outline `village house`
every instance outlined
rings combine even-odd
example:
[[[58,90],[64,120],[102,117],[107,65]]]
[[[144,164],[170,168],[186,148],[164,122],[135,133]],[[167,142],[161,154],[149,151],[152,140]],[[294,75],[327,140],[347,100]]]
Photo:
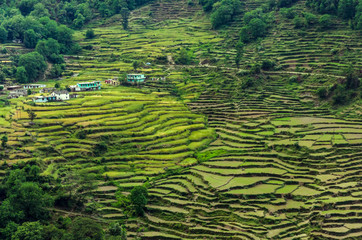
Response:
[[[24,87],[22,88],[26,89],[41,88],[43,88],[47,86],[43,84],[27,84],[22,86]]]
[[[115,77],[117,78],[109,79],[105,80],[105,83],[108,84],[115,86],[116,86],[120,85],[119,78]]]
[[[127,74],[127,82],[130,83],[143,83],[145,81],[146,77],[145,78],[144,74]]]
[[[69,100],[70,98],[69,92],[65,90],[61,90],[63,91],[57,91],[51,92],[53,93],[49,96],[53,96],[56,97],[57,102],[58,101],[62,101]]]
[[[41,103],[50,102],[56,101],[56,97],[54,96],[37,96],[33,98],[33,102],[37,103]]]
[[[101,88],[101,82],[99,81],[95,81],[91,82],[86,82],[78,83],[69,87],[70,88],[72,92],[87,91],[93,91],[100,90]]]
[[[14,85],[12,86],[8,86],[7,85],[6,90],[10,91],[18,89],[21,89],[23,87],[19,85]]]
[[[48,88],[44,88],[39,91],[39,93],[50,93],[56,90],[56,88],[52,87]]]
[[[28,95],[27,92],[27,90],[23,89],[15,89],[15,90],[10,92],[7,98],[10,99],[12,99],[26,96]]]

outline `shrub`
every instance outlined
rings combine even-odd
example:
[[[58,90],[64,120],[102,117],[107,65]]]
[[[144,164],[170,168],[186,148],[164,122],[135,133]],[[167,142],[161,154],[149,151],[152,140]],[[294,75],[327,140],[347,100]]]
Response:
[[[293,19],[293,21],[294,27],[297,28],[301,28],[306,26],[306,20],[304,18],[297,16]]]
[[[273,70],[276,64],[275,61],[268,59],[267,60],[263,60],[262,63],[261,68],[264,70]]]
[[[88,29],[86,32],[86,37],[87,39],[91,39],[95,37],[95,34],[93,29]]]
[[[311,13],[308,13],[308,12],[304,14],[304,16],[308,25],[312,25],[318,23],[318,17],[315,15]]]
[[[293,19],[296,15],[296,12],[294,8],[284,8],[280,9],[280,11],[283,17],[285,17],[289,19]]]
[[[317,95],[318,95],[320,99],[324,99],[328,96],[328,92],[326,87],[322,87],[317,90]]]
[[[329,29],[332,25],[332,16],[328,14],[325,14],[321,16],[319,20],[319,23],[322,29]]]

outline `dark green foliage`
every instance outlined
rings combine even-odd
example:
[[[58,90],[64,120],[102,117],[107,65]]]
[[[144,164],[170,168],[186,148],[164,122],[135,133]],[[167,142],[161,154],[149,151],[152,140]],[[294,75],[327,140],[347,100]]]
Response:
[[[4,83],[6,79],[5,73],[1,70],[0,71],[0,83]]]
[[[280,13],[281,13],[283,17],[285,17],[289,19],[293,19],[296,15],[297,14],[294,8],[282,8],[280,9]]]
[[[27,92],[28,95],[31,95],[32,93],[30,89],[28,89]]]
[[[24,16],[28,15],[30,12],[34,10],[34,5],[38,2],[35,0],[21,0],[21,1],[18,8],[19,8],[19,9]]]
[[[212,14],[211,15],[211,19],[212,27],[215,29],[222,25],[229,23],[232,19],[235,14],[241,11],[241,8],[240,1],[234,0],[223,0],[214,5],[214,10]]]
[[[43,240],[43,226],[38,221],[36,222],[26,222],[19,226],[16,231],[13,235],[11,239],[14,240]]]
[[[5,135],[1,137],[1,144],[2,148],[5,148],[7,143],[8,139],[6,135]]]
[[[27,112],[28,116],[32,122],[36,117],[36,114],[33,110],[29,109],[25,112]]]
[[[318,23],[318,17],[315,15],[311,13],[307,13],[309,12],[305,13],[304,12],[304,16],[308,25],[313,25],[317,23]]]
[[[125,7],[120,10],[120,11],[122,18],[122,25],[124,30],[127,30],[128,28],[128,21],[130,13],[129,9]]]
[[[50,17],[50,15],[49,11],[45,8],[44,4],[40,3],[38,3],[34,5],[34,9],[30,14],[30,16],[33,16],[38,18],[45,17]]]
[[[42,77],[44,73],[47,68],[47,65],[42,55],[41,55],[37,52],[32,52],[20,56],[19,61],[19,66],[21,66],[25,68],[27,77],[28,78],[28,82],[32,82]]]
[[[8,32],[4,27],[0,27],[0,43],[3,43],[7,40],[8,36]]]
[[[118,236],[118,239],[122,240],[126,240],[127,239],[126,232],[126,228],[125,226],[120,224],[121,223],[112,223],[109,228],[109,234],[112,236]]]
[[[237,52],[235,58],[235,63],[237,67],[238,69],[240,65],[240,61],[242,57],[244,51],[243,48],[244,46],[242,42],[238,42],[238,45],[237,43],[236,48]]]
[[[107,151],[108,148],[106,143],[104,142],[99,142],[101,143],[96,144],[94,148],[93,152],[95,156],[100,156]]]
[[[339,16],[345,19],[352,19],[355,15],[356,10],[355,5],[356,5],[354,1],[352,0],[339,0],[338,6],[338,10],[337,11]]]
[[[267,60],[263,60],[262,63],[261,68],[264,70],[273,70],[276,64],[275,61],[268,59]]]
[[[95,36],[95,34],[93,29],[88,29],[86,32],[86,38],[89,39],[93,39]]]
[[[17,68],[15,77],[17,82],[20,83],[26,83],[28,82],[28,78],[27,73],[25,67],[22,66]]]
[[[307,24],[305,18],[299,17],[300,16],[295,16],[293,20],[294,27],[297,28],[302,28],[306,26]]]
[[[328,91],[326,87],[322,87],[317,90],[317,95],[322,99],[323,99],[327,98],[328,94]]]
[[[245,43],[247,43],[258,38],[258,37],[262,37],[265,36],[266,32],[266,27],[267,27],[266,23],[262,20],[258,18],[253,18],[249,23],[246,27],[245,25],[241,30],[240,35],[241,42],[242,41]]]
[[[319,23],[322,29],[329,29],[332,25],[332,16],[328,14],[326,14],[322,15],[319,19]]]
[[[134,207],[135,213],[137,216],[143,216],[144,212],[144,209],[148,201],[148,192],[146,187],[142,186],[137,186],[132,189],[130,197],[131,203]]]
[[[40,40],[36,46],[36,51],[42,55],[49,61],[53,63],[62,63],[64,62],[63,58],[59,56],[60,50],[60,45],[57,40],[50,38],[46,40]]]
[[[39,37],[35,32],[33,29],[31,29],[27,30],[24,34],[24,43],[25,47],[30,48],[35,48],[36,45],[39,39]]]
[[[72,228],[73,239],[76,240],[81,240],[79,239],[86,240],[103,240],[104,238],[104,232],[100,224],[99,224],[92,220],[88,218],[80,217],[78,217],[73,221],[71,230]]]
[[[193,56],[191,51],[187,51],[185,48],[181,48],[181,49],[178,55],[176,56],[175,61],[176,64],[185,65],[189,65],[193,63]]]
[[[57,78],[61,76],[63,75],[61,74],[65,71],[66,65],[64,64],[54,64],[51,68],[48,75],[49,78]]]
[[[346,77],[346,89],[356,89],[361,85],[360,82],[360,81],[356,72],[351,65],[345,72],[344,74]]]
[[[288,7],[293,4],[293,3],[297,1],[298,0],[278,0],[277,3],[277,5],[279,8]]]
[[[73,23],[73,27],[76,29],[81,29],[83,26],[85,22],[85,17],[83,15],[79,13],[78,15],[77,13],[77,17],[78,18],[74,19]]]

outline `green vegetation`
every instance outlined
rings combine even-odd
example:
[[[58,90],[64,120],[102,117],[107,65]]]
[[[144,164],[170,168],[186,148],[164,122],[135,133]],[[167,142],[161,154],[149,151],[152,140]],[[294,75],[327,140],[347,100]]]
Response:
[[[65,101],[34,103],[31,97],[43,94],[32,88],[28,96],[8,100],[5,94],[0,96],[0,239],[7,239],[224,239],[353,239],[361,236],[360,209],[361,103],[360,62],[361,48],[359,32],[356,27],[360,3],[339,0],[335,12],[323,12],[303,1],[200,1],[161,1],[157,2],[108,0],[104,1],[41,1],[23,0],[16,3],[2,2],[0,37],[2,62],[0,80],[8,85],[16,80],[21,83],[36,81],[61,90],[80,82],[102,81],[102,90],[78,92],[76,98]],[[125,75],[134,71],[144,74],[147,78],[144,84],[124,84]],[[27,28],[17,32],[23,43],[13,42],[17,23],[23,21]],[[117,77],[122,86],[107,85],[104,80]],[[319,8],[331,3],[323,1]],[[352,18],[350,9],[356,9]]]

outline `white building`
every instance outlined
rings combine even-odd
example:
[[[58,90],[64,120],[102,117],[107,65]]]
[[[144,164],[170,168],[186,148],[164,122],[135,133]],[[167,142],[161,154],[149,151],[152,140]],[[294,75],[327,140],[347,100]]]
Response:
[[[24,87],[22,88],[26,89],[41,88],[43,88],[47,86],[43,84],[27,84],[22,86]]]
[[[63,91],[56,91],[52,92],[51,96],[57,97],[56,98],[57,101],[62,101],[69,100],[70,98],[69,92],[65,90],[61,90]]]

